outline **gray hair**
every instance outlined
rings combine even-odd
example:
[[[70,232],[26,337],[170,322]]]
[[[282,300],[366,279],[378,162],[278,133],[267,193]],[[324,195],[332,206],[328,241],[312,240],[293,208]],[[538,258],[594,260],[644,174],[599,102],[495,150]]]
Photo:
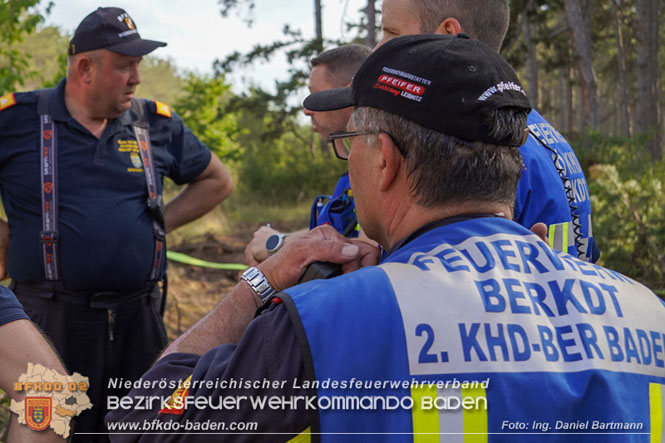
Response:
[[[355,107],[351,117],[357,132],[369,132],[373,134],[387,133],[393,140],[406,160],[407,175],[410,179],[410,193],[421,206],[434,207],[452,203],[477,201],[506,204],[513,207],[516,189],[523,165],[519,149],[511,146],[499,145],[476,141],[470,142],[429,129],[407,119],[380,109],[368,107]],[[490,117],[490,126],[493,136],[520,144],[525,134],[527,110],[509,107],[497,109]],[[374,144],[377,140],[368,140],[368,144]],[[370,139],[377,137],[371,134]]]
[[[354,75],[360,66],[367,57],[371,53],[371,49],[365,46],[357,44],[347,44],[323,52],[311,59],[311,67],[323,65],[327,67],[329,80],[337,87],[342,87],[350,84]]]
[[[464,32],[474,39],[479,40],[498,52],[509,27],[510,15],[508,0],[410,0],[416,8],[420,21],[421,33],[426,34],[434,33],[440,24],[447,18],[454,18],[458,20]]]
[[[77,60],[83,56],[85,56],[94,64],[100,64],[102,60],[102,53],[103,49],[98,49],[96,50],[88,51],[73,55],[69,55],[67,59],[67,74],[70,75],[70,70],[75,68]]]

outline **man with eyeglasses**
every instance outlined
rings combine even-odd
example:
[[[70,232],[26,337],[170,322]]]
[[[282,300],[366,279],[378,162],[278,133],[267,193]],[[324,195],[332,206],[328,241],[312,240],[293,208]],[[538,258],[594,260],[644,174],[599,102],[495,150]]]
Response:
[[[309,89],[311,93],[343,87],[348,87],[357,69],[370,53],[372,49],[358,44],[347,44],[322,52],[311,60],[312,69],[309,79]],[[331,196],[318,196],[313,205],[310,222],[310,229],[322,225],[330,225],[343,235],[352,238],[358,237],[360,232],[349,182],[348,173],[344,173],[339,179]],[[245,257],[249,265],[255,266],[276,252],[286,243],[292,240],[294,235],[301,235],[307,232],[307,229],[289,233],[283,233],[266,224],[254,232],[252,239],[245,249]],[[312,119],[312,130],[319,134],[322,141],[327,142],[331,133],[345,129],[352,109],[344,109],[328,112],[317,112],[304,108],[303,112]]]
[[[628,426],[647,432],[662,424],[661,402],[665,382],[663,341],[665,305],[645,287],[617,273],[554,251],[527,229],[512,221],[512,204],[523,164],[518,150],[526,134],[526,120],[531,107],[514,71],[495,51],[461,34],[457,36],[431,35],[398,37],[375,51],[358,70],[351,87],[312,94],[305,101],[306,108],[321,111],[354,107],[346,132],[332,137],[338,156],[347,158],[359,219],[369,236],[387,248],[380,265],[356,268],[377,259],[365,243],[343,238],[328,226],[318,228],[288,244],[257,267],[213,311],[174,342],[143,379],[148,386],[153,380],[182,381],[179,388],[163,389],[145,386],[133,390],[125,405],[153,395],[169,398],[169,404],[148,409],[117,409],[108,416],[109,425],[156,422],[163,427],[210,421],[253,425],[231,435],[234,441],[414,441],[414,434],[472,434],[482,441],[531,441],[533,432],[549,432],[559,422],[566,430],[548,434],[548,441],[571,441],[571,431],[597,433],[606,442],[625,442]],[[342,263],[347,275],[295,285],[303,268],[314,260]],[[112,435],[113,441],[215,441],[216,435]],[[226,407],[206,406],[206,399],[223,399]],[[602,432],[610,426],[620,426],[621,433]]]

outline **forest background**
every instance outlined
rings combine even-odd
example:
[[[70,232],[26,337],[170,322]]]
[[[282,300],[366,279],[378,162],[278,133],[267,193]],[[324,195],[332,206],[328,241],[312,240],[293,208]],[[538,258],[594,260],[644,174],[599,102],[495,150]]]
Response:
[[[665,12],[662,0],[511,0],[511,26],[501,52],[518,71],[533,104],[572,144],[584,168],[592,198],[594,235],[602,251],[601,263],[634,278],[661,293],[665,287],[665,196],[663,192],[665,141],[662,124],[665,114],[665,84],[661,67],[665,60],[665,26],[661,26]],[[314,38],[304,38],[302,30],[285,23],[282,40],[262,43],[247,53],[236,53],[214,62],[212,75],[177,68],[173,59],[147,56],[141,66],[142,82],[136,94],[169,103],[197,135],[231,168],[237,184],[235,194],[222,205],[223,229],[232,230],[234,222],[263,221],[278,218],[306,220],[309,203],[314,195],[329,192],[346,164],[336,161],[327,146],[319,141],[292,96],[306,86],[309,59],[322,50],[347,42],[328,40],[322,32],[322,0],[303,1],[303,7],[311,7],[315,18]],[[0,0],[0,94],[54,85],[64,76],[66,61],[65,52],[70,35],[56,27],[42,25],[52,3],[39,0]],[[257,83],[242,93],[234,93],[226,79],[227,75],[284,53],[291,67],[288,80],[278,82],[269,90]],[[345,24],[351,41],[373,46],[380,35],[380,1],[370,0],[357,16],[361,21]],[[255,0],[218,0],[220,24],[230,14],[240,15],[251,28]]]

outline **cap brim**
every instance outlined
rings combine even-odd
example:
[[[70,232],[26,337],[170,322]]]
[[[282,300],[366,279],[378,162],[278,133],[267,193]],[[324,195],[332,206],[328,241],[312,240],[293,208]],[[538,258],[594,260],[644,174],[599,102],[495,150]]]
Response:
[[[131,56],[143,56],[153,51],[159,47],[162,47],[168,44],[164,42],[141,39],[136,39],[106,47],[105,49],[121,54]]]
[[[313,111],[333,111],[353,106],[356,104],[353,98],[351,87],[339,88],[317,92],[310,95],[304,100],[303,104],[304,108]]]

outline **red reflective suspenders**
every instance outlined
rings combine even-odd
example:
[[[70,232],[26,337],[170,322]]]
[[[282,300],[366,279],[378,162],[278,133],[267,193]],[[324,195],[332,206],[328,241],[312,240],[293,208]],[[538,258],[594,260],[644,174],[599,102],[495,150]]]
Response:
[[[42,229],[40,236],[45,275],[45,281],[57,281],[61,280],[58,258],[58,201],[57,158],[57,139],[56,126],[48,112],[48,103],[52,90],[48,89],[38,90],[38,111],[40,120],[41,140],[40,162],[42,207]],[[143,166],[148,194],[147,205],[152,216],[155,240],[155,245],[149,280],[156,282],[165,256],[166,240],[164,221],[164,208],[161,194],[158,194],[149,134],[149,125],[147,120],[143,100],[132,100],[132,109],[138,114],[138,118],[133,127],[139,147],[139,151]]]
[[[166,243],[166,239],[164,217],[164,207],[162,197],[157,191],[156,179],[149,134],[149,124],[145,114],[145,105],[136,99],[132,101],[132,107],[139,117],[133,126],[134,132],[139,145],[139,151],[143,166],[148,194],[147,204],[153,219],[153,225],[155,236],[155,248],[154,252],[153,263],[150,274],[150,280],[157,281],[162,262],[165,256]]]

